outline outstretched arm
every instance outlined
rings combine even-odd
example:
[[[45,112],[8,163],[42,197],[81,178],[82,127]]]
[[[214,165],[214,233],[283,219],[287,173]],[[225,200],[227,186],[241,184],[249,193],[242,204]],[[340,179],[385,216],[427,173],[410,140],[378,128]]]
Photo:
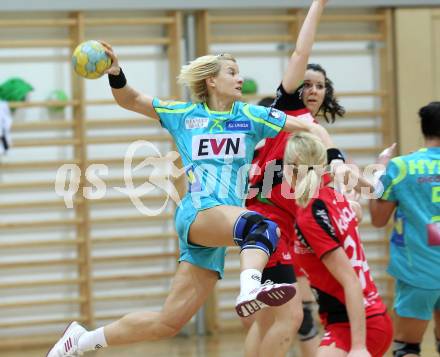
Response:
[[[369,199],[369,207],[372,225],[379,228],[386,226],[396,207],[396,203],[391,201],[381,200],[383,199]]]
[[[287,115],[286,122],[284,126],[283,130],[288,132],[295,133],[303,131],[306,131],[319,137],[322,141],[324,145],[328,148],[335,147],[330,136],[325,128],[318,124],[312,123],[298,118],[294,116]]]
[[[304,76],[312,49],[318,24],[324,8],[328,0],[313,0],[312,4],[305,19],[298,36],[295,49],[289,61],[287,69],[283,77],[282,82],[283,87],[287,93],[293,93],[300,85],[304,77]]]
[[[397,204],[395,201],[390,201],[379,198],[370,198],[369,203],[369,207],[372,225],[376,227],[383,227],[387,224],[395,209]],[[394,155],[394,152],[398,144],[394,143],[392,145],[380,153],[375,163],[377,163],[386,167],[391,159]],[[377,180],[375,186],[383,184],[379,182],[379,177],[385,172],[379,170]]]
[[[159,120],[159,118],[153,106],[153,97],[141,93],[130,87],[130,86],[126,84],[121,88],[112,88],[112,93],[117,104],[124,108],[147,116],[154,119]],[[118,76],[121,74],[121,69],[119,66],[118,59],[113,50],[109,44],[101,41],[101,44],[105,47],[106,53],[112,60],[112,66],[106,71],[109,75]]]

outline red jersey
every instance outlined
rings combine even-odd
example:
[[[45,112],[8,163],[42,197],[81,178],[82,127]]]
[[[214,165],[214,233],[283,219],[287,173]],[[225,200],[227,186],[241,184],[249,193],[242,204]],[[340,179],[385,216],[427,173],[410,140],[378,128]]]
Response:
[[[370,273],[358,232],[358,223],[356,215],[345,198],[331,187],[325,186],[320,189],[318,197],[313,198],[306,208],[297,208],[296,233],[294,245],[294,261],[301,266],[309,280],[312,287],[317,291],[320,315],[324,325],[339,322],[349,322],[343,288],[327,269],[321,260],[324,255],[340,247],[344,250],[359,278],[363,291],[365,308],[367,317],[385,313],[386,309],[379,295]],[[324,183],[329,179],[324,177]]]
[[[280,263],[285,264],[293,264],[293,241],[296,205],[294,199],[294,192],[291,188],[283,179],[283,160],[286,144],[291,134],[287,132],[282,131],[274,138],[265,139],[264,145],[256,150],[254,156],[252,163],[253,167],[250,172],[249,177],[250,192],[245,204],[248,209],[257,211],[278,224],[282,234],[278,244],[277,248],[270,258],[266,267],[271,267]],[[290,115],[296,116],[313,123],[314,119],[310,112],[304,105],[300,97],[300,91],[298,90],[292,94],[287,93],[281,84],[277,91],[277,96],[272,106]]]

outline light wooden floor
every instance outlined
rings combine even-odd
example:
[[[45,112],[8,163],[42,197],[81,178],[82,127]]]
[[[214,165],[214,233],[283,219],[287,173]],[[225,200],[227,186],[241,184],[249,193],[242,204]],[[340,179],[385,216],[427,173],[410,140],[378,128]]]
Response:
[[[130,346],[110,348],[94,353],[90,353],[85,356],[94,357],[239,357],[243,356],[243,345],[244,335],[240,333],[224,334],[214,337],[178,337],[171,340],[151,343],[144,343]],[[45,357],[47,352],[47,348],[42,349],[28,350],[14,350],[5,351],[0,350],[0,357]],[[439,355],[435,353],[432,330],[430,327],[425,336],[425,340],[422,347],[422,357],[438,357]],[[289,357],[297,356],[300,357],[298,353],[293,349]],[[391,353],[387,353],[386,357],[391,357]]]

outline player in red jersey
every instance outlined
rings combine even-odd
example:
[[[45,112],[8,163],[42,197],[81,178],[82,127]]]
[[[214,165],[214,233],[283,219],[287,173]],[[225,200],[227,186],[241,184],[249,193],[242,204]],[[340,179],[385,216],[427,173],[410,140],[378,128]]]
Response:
[[[333,189],[331,176],[322,172],[327,162],[326,150],[316,136],[301,133],[290,138],[287,144],[284,158],[286,178],[295,189],[297,206],[296,215],[296,237],[294,243],[294,260],[301,266],[318,296],[319,312],[325,331],[317,355],[319,357],[337,357],[341,356],[358,357],[382,357],[392,342],[392,323],[371,276],[359,236],[356,214],[345,197]]]
[[[250,183],[251,189],[246,204],[247,208],[264,214],[277,222],[281,231],[281,237],[277,249],[263,271],[262,281],[279,281],[295,283],[298,278],[300,293],[282,308],[266,308],[256,314],[256,324],[253,318],[245,320],[244,325],[251,326],[246,341],[246,356],[285,356],[297,332],[301,342],[302,357],[314,356],[319,343],[318,333],[312,312],[313,295],[308,287],[306,278],[293,269],[293,240],[295,216],[293,194],[289,185],[283,184],[283,159],[285,146],[290,135],[281,135],[267,141],[255,153],[253,162],[255,170],[250,174]],[[345,112],[335,99],[333,85],[320,65],[307,65],[320,17],[327,0],[314,0],[299,34],[295,50],[290,59],[287,71],[277,92],[277,97],[258,103],[261,105],[274,107],[285,112],[308,121],[315,121],[314,117],[321,111],[327,122],[333,122],[337,115],[342,116]]]

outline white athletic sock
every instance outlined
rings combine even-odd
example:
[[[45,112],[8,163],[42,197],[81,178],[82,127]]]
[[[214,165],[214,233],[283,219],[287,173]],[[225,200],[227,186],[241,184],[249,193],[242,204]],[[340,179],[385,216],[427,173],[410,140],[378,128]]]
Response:
[[[105,338],[104,329],[103,327],[97,329],[92,331],[88,331],[81,335],[78,342],[78,347],[80,352],[83,352],[95,350],[105,347],[107,347],[107,343]]]
[[[243,271],[242,271],[240,275],[240,295],[245,295],[249,294],[252,290],[261,286],[261,278],[262,274],[259,270],[253,269],[247,269]]]

